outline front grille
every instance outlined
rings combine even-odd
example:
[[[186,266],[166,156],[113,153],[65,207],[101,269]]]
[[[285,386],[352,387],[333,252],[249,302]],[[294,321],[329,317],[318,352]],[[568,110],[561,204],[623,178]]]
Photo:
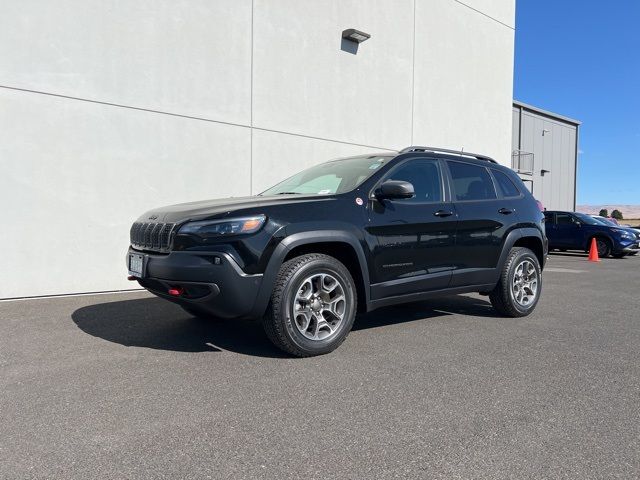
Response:
[[[130,240],[133,247],[138,249],[165,252],[170,250],[173,230],[176,224],[172,223],[142,222],[135,222],[132,226],[130,232]]]

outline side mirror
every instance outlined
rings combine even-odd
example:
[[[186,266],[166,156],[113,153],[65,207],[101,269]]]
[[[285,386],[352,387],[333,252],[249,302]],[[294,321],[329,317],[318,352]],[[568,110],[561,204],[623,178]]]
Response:
[[[415,193],[413,185],[409,182],[396,180],[386,180],[376,190],[374,194],[378,200],[387,199],[406,199],[414,197]]]

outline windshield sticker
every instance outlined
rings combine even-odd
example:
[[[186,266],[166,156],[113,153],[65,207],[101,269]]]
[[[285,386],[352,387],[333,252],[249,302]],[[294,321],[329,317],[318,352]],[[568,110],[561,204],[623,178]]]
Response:
[[[381,163],[377,163],[370,165],[369,169],[374,170],[381,166]]]
[[[330,194],[331,192],[331,190],[329,189],[323,189],[318,192],[318,194]]]

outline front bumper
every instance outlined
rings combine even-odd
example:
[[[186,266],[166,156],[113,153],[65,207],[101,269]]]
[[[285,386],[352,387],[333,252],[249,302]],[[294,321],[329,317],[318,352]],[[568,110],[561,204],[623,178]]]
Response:
[[[133,277],[140,285],[155,295],[181,305],[197,309],[221,318],[239,318],[249,316],[254,306],[258,292],[262,283],[262,274],[245,274],[231,256],[222,252],[171,252],[167,254],[157,254],[144,252],[129,248],[126,259],[129,268],[129,254],[143,255],[143,275]],[[179,291],[179,295],[170,294],[169,290]]]
[[[640,251],[640,244],[637,239],[629,240],[619,240],[614,243],[613,253],[624,253],[628,254]]]

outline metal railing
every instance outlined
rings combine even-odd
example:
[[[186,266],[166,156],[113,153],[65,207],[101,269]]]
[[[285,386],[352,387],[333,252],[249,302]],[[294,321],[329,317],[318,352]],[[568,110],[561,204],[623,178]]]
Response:
[[[512,169],[516,171],[517,173],[525,175],[533,175],[534,171],[534,153],[517,150],[512,151]]]

